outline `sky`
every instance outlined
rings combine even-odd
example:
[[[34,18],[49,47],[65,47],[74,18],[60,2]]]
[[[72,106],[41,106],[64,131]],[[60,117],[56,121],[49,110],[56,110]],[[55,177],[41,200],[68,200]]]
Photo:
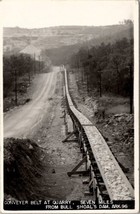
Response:
[[[68,0],[2,0],[0,3],[0,18],[4,27],[15,27],[15,26],[27,28],[37,28],[54,26],[71,25],[87,25],[96,26],[117,24],[125,19],[129,19],[134,20],[134,10],[135,0],[107,0],[109,1],[103,0]]]

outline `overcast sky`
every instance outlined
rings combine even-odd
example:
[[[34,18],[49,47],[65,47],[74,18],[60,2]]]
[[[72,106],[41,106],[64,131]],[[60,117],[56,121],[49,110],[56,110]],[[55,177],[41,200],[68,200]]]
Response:
[[[110,1],[102,0],[73,0],[75,1],[67,0],[3,0],[0,4],[0,13],[2,17],[2,22],[4,27],[14,27],[16,26],[30,28],[36,28],[53,26],[68,25],[95,25],[93,26],[106,25],[117,24],[121,21],[125,19],[129,19],[134,20],[134,10],[135,0],[108,0]]]

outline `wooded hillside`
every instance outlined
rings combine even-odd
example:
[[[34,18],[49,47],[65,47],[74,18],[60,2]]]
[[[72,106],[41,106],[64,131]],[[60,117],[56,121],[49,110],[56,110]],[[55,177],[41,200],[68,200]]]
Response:
[[[77,81],[79,78],[79,83],[80,87],[86,88],[88,94],[92,96],[93,94],[101,97],[103,94],[107,93],[114,94],[120,96],[130,97],[131,103],[133,99],[133,39],[122,38],[124,39],[118,40],[114,43],[110,44],[110,43],[106,44],[102,43],[100,45],[94,46],[90,49],[82,47],[78,52],[71,57],[71,62],[70,64],[73,71],[77,77]]]

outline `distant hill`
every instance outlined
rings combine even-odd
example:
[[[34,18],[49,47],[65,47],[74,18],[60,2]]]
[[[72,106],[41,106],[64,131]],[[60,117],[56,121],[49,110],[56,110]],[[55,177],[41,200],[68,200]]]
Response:
[[[133,28],[132,24],[119,24],[121,25],[103,26],[67,26],[53,27],[34,29],[28,29],[16,27],[14,28],[4,28],[3,32],[4,40],[4,46],[3,48],[5,53],[14,53],[19,52],[27,46],[32,45],[37,48],[43,50],[48,50],[48,55],[54,63],[60,63],[65,59],[67,60],[73,52],[75,52],[83,45],[87,45],[91,46],[99,44],[102,42],[112,42],[120,38],[120,39],[124,37],[131,38],[133,37]]]
[[[99,45],[102,43],[108,44],[109,43],[113,43],[117,40],[120,40],[125,37],[128,39],[134,38],[133,37],[133,27],[130,27],[122,30],[118,32],[112,32],[109,34],[105,36],[103,35],[93,39],[87,41],[83,41],[83,43],[78,43],[73,45],[58,47],[60,48],[54,48],[48,49],[45,51],[49,58],[51,58],[52,63],[57,65],[58,64],[66,64],[70,61],[69,60],[73,53],[75,53],[82,47],[90,48],[90,47]]]

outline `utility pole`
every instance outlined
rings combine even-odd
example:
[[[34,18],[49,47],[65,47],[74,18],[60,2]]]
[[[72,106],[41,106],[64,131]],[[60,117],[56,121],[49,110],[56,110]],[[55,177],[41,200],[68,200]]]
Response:
[[[100,70],[99,73],[99,79],[100,91],[100,97],[102,97],[102,74]]]
[[[30,68],[31,64],[31,61],[29,57],[29,72],[28,70],[29,78],[29,85],[30,83],[30,74],[31,76],[30,71],[31,66]]]
[[[35,52],[34,55],[33,65],[34,75],[36,73],[35,60]]]
[[[91,57],[89,47],[89,43],[87,39],[87,56],[88,60],[87,73],[87,91],[89,95],[91,92],[91,87],[90,74],[90,68],[91,70],[90,62],[91,64],[90,59]]]
[[[134,113],[133,112],[133,72],[132,65],[129,65],[130,79],[130,93],[129,91],[130,99],[130,114]]]
[[[78,78],[79,68],[80,70],[79,65],[79,56],[77,54],[76,59],[76,61],[77,67],[75,76],[78,82]]]
[[[18,70],[14,69],[14,72],[15,76],[14,74],[15,78],[15,105],[17,105],[17,71]]]
[[[89,87],[89,73],[90,67],[89,69],[89,64],[88,62],[86,69],[87,69],[86,74],[86,78],[87,82],[86,80],[87,84],[87,95],[89,95],[89,90],[90,92]]]
[[[40,67],[40,54],[39,56],[39,74],[41,70]]]

